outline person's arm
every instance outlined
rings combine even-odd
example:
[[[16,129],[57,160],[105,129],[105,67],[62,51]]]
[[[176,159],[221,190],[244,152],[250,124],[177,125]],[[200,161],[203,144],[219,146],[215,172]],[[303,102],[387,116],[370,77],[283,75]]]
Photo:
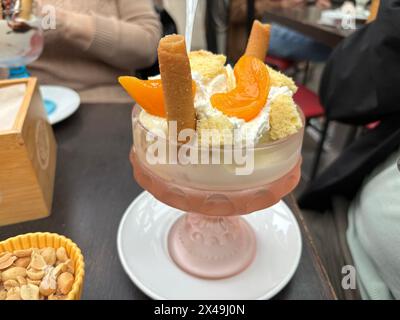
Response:
[[[129,0],[118,0],[117,3],[120,14],[119,19],[112,17],[108,17],[93,13],[89,15],[70,12],[63,10],[57,10],[57,22],[58,34],[62,35],[66,41],[79,48],[96,58],[121,69],[132,70],[143,68],[152,64],[156,59],[158,42],[161,36],[161,27],[158,16],[154,10],[152,1],[148,0],[135,1]]]

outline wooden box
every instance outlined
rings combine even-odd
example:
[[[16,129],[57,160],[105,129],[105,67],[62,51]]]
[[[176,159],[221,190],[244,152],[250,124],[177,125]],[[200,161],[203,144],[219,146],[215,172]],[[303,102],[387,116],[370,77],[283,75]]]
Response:
[[[39,90],[37,81],[34,77],[28,79],[0,81],[0,88],[21,84],[26,84],[26,90],[20,107],[16,114],[15,121],[11,129],[6,131],[0,131],[0,226],[10,224],[47,217],[51,212],[56,164],[56,144],[52,128],[48,122],[42,99]],[[6,102],[0,100],[0,108]]]

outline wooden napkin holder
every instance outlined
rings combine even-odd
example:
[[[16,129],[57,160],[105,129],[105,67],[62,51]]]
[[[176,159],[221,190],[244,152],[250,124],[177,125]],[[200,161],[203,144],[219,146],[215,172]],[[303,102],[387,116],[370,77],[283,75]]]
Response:
[[[56,143],[52,128],[48,122],[36,77],[26,79],[0,81],[0,88],[13,85],[26,83],[26,90],[23,102],[19,109],[12,129],[7,131],[0,131],[0,226],[48,217],[51,212],[56,164]]]

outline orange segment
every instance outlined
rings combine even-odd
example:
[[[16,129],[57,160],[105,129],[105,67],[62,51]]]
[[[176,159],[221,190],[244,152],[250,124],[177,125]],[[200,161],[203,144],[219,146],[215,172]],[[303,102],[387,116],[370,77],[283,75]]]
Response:
[[[166,118],[166,110],[164,100],[163,89],[161,80],[142,80],[135,77],[123,76],[119,78],[119,82],[122,86],[133,99],[147,112],[155,116]],[[193,92],[195,95],[196,89],[196,85],[193,80]]]
[[[135,77],[123,76],[125,77],[119,77],[119,82],[132,98],[147,112],[155,116],[163,117],[165,118],[166,116],[162,86],[161,80],[141,80]]]
[[[237,83],[237,85],[235,89],[227,93],[222,93],[216,94],[211,97],[211,102],[214,107],[228,116],[232,116],[249,121],[255,118],[260,112],[265,105],[267,100],[270,88],[270,79],[268,71],[264,63],[260,60],[251,56],[243,56],[235,66],[234,71]]]

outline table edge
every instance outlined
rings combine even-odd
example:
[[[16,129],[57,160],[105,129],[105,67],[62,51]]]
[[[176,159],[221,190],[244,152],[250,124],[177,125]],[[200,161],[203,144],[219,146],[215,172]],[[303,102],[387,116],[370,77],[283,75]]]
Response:
[[[313,262],[316,267],[318,271],[318,275],[322,282],[326,285],[325,289],[328,296],[331,295],[332,300],[339,300],[336,293],[329,278],[328,274],[324,266],[316,248],[313,238],[307,226],[303,215],[298,205],[294,195],[292,193],[285,198],[285,202],[292,210],[296,217],[300,223],[300,227],[303,232],[304,236],[309,243],[312,251]]]

